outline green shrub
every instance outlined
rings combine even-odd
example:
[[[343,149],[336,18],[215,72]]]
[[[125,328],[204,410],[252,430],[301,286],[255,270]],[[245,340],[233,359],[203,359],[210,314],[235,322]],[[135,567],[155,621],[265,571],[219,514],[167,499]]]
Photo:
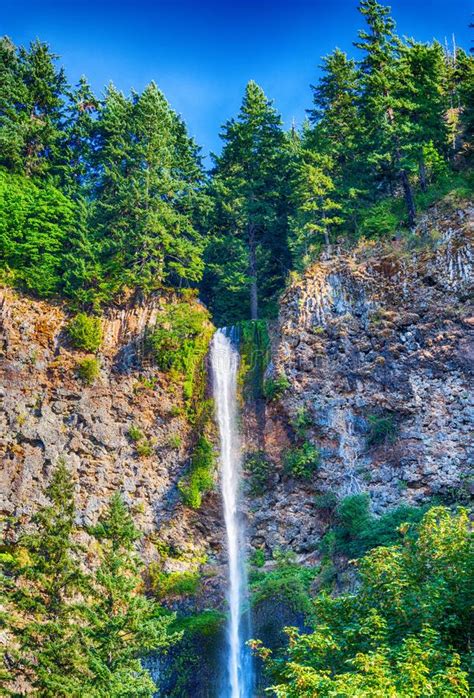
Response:
[[[131,440],[135,443],[139,441],[144,438],[144,434],[140,428],[136,425],[132,424],[129,429],[128,431],[128,435]]]
[[[203,384],[204,360],[214,331],[209,319],[209,314],[203,306],[185,301],[176,301],[169,304],[158,317],[155,327],[148,335],[146,341],[147,348],[151,353],[158,367],[163,371],[169,372],[175,379],[179,378],[182,382],[185,399],[190,400],[196,396],[199,385]]]
[[[397,427],[392,414],[388,414],[383,416],[379,415],[368,415],[369,431],[367,438],[367,442],[369,446],[375,446],[394,442],[396,437]]]
[[[216,635],[221,631],[226,619],[225,614],[215,609],[208,609],[204,611],[187,616],[183,616],[176,618],[171,627],[173,631],[184,631],[184,636],[187,637],[197,635],[207,637],[212,637]]]
[[[141,457],[150,457],[153,453],[153,447],[151,442],[146,439],[143,439],[136,444],[136,448],[137,454]]]
[[[194,509],[198,509],[201,505],[203,495],[213,489],[214,485],[214,479],[215,457],[213,445],[206,437],[201,436],[198,441],[193,453],[189,470],[187,474],[178,482],[178,489],[180,493],[182,501],[188,506]]]
[[[267,320],[240,321],[236,326],[238,335],[239,351],[240,356],[238,382],[244,396],[250,399],[259,399],[264,395],[263,391],[264,383],[263,376],[270,360],[270,343]]]
[[[250,564],[255,567],[260,568],[264,566],[265,562],[265,555],[264,550],[260,549],[255,549],[257,550],[254,550],[250,558]]]
[[[320,452],[314,445],[307,441],[300,446],[292,448],[286,451],[283,457],[284,470],[290,475],[297,478],[308,479],[315,471],[319,465],[320,461]]]
[[[180,435],[176,433],[169,435],[168,440],[167,442],[169,447],[174,449],[178,449],[181,447],[182,443],[182,439]]]
[[[274,467],[273,463],[263,451],[257,451],[247,455],[244,461],[243,468],[246,475],[246,483],[249,494],[256,496],[262,495],[266,489],[269,479]]]
[[[314,501],[315,505],[318,510],[334,510],[337,504],[337,495],[333,492],[329,491],[315,496]]]
[[[283,374],[279,375],[265,380],[263,386],[263,393],[265,398],[269,401],[275,401],[281,398],[286,391],[291,385],[289,379]]]
[[[85,351],[96,352],[100,348],[102,340],[102,329],[100,317],[90,316],[84,313],[79,313],[70,321],[67,327],[67,331],[70,339],[74,347]]]
[[[255,570],[250,574],[250,583],[251,601],[254,605],[265,600],[285,601],[296,611],[309,613],[311,609],[311,600],[310,587],[318,572],[318,568],[305,567],[297,563],[293,554],[284,554],[277,551],[274,555],[277,564],[275,568],[269,571]]]
[[[100,365],[99,361],[95,358],[91,357],[87,357],[78,362],[77,367],[77,372],[80,378],[88,385],[92,385],[95,381],[99,375],[100,371]]]
[[[339,504],[336,510],[335,549],[343,554],[354,557],[359,557],[375,547],[390,545],[397,542],[400,537],[399,528],[402,523],[414,524],[419,522],[427,508],[402,505],[378,517],[373,516],[369,511],[370,497],[366,494],[358,494],[344,498]]]
[[[297,411],[294,417],[292,418],[290,423],[294,430],[297,437],[302,439],[305,438],[306,432],[313,424],[313,420],[311,414],[307,408],[301,406]]]
[[[150,581],[153,592],[158,599],[163,599],[168,597],[185,596],[191,596],[197,593],[200,582],[200,576],[198,572],[182,571],[164,572],[157,563],[152,563],[149,569]]]

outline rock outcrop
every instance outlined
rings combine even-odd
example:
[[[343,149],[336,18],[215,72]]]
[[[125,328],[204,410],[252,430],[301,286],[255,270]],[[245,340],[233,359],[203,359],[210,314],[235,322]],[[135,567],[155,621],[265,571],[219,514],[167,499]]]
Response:
[[[363,243],[349,252],[337,251],[315,264],[290,285],[282,300],[278,325],[274,328],[273,375],[285,375],[291,384],[281,400],[266,406],[263,433],[255,439],[257,423],[249,411],[246,434],[248,450],[263,448],[275,463],[275,473],[266,493],[252,502],[249,514],[253,546],[267,549],[292,548],[304,559],[310,559],[326,523],[315,506],[315,495],[331,492],[339,498],[359,492],[370,492],[372,510],[376,514],[402,503],[421,504],[436,497],[446,501],[466,502],[473,493],[474,431],[474,309],[473,305],[474,259],[472,243],[474,209],[467,205],[455,210],[444,205],[430,211],[410,239]],[[306,438],[320,449],[320,465],[307,483],[284,475],[281,455],[295,444],[293,425],[297,416],[304,414],[307,421]]]
[[[77,363],[87,355],[70,347],[65,329],[68,316],[63,306],[23,297],[9,289],[3,289],[0,302],[2,390],[2,409],[0,425],[0,444],[2,459],[0,507],[2,514],[26,518],[41,500],[43,487],[52,468],[59,458],[65,459],[75,478],[77,507],[82,524],[93,524],[112,493],[120,489],[133,510],[137,524],[145,533],[142,553],[147,561],[159,559],[157,539],[178,553],[165,561],[165,569],[193,569],[205,558],[215,564],[221,553],[221,527],[220,502],[217,494],[210,494],[199,512],[181,505],[176,484],[188,466],[195,435],[184,413],[181,390],[147,361],[143,348],[145,329],[153,324],[165,299],[156,296],[147,302],[110,310],[102,320],[103,340],[99,356],[101,374],[93,386],[85,385],[77,375]],[[128,433],[132,426],[139,428],[150,448],[141,457]],[[210,578],[203,593],[212,596],[214,580]]]

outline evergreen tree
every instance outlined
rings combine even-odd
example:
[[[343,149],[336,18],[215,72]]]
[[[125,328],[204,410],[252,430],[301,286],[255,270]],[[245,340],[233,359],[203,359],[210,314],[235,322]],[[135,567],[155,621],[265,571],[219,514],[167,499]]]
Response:
[[[344,52],[337,49],[323,60],[322,68],[323,74],[316,86],[312,86],[313,94],[313,109],[309,110],[310,122],[314,128],[303,130],[304,144],[305,148],[326,156],[326,176],[330,176],[333,184],[331,196],[340,208],[340,215],[348,221],[354,221],[357,201],[367,191],[370,179],[365,154],[362,147],[363,137],[359,106],[360,77],[354,60],[348,58]]]
[[[361,0],[359,10],[366,20],[369,31],[359,31],[359,41],[354,44],[364,53],[360,63],[361,79],[361,111],[368,162],[374,167],[374,178],[391,187],[398,180],[402,185],[407,209],[409,226],[414,224],[416,214],[414,197],[409,177],[412,162],[412,150],[414,126],[410,119],[410,103],[405,99],[400,87],[402,79],[402,67],[398,59],[400,46],[400,42],[395,33],[395,24],[390,15],[390,8],[381,5],[375,0]]]
[[[142,696],[153,696],[156,688],[148,672],[141,666],[140,659],[146,652],[157,649],[164,650],[179,639],[179,634],[170,633],[169,626],[174,618],[174,614],[166,613],[154,600],[143,595],[141,573],[143,566],[134,548],[140,536],[120,494],[112,496],[108,508],[91,532],[99,543],[100,564],[94,576],[93,592],[84,609],[86,623],[84,634],[87,662],[92,679],[84,694],[94,698],[114,698],[125,695]]]
[[[34,691],[33,695],[51,697],[82,696],[86,670],[78,624],[78,612],[74,602],[78,594],[86,589],[86,580],[80,568],[79,557],[80,547],[74,542],[75,524],[75,511],[72,479],[62,460],[52,473],[51,480],[45,491],[49,503],[39,509],[32,519],[33,529],[21,535],[9,561],[6,578],[7,633],[13,640],[6,657],[11,677],[20,680],[20,686],[25,680]],[[24,695],[32,695],[30,688]]]
[[[8,38],[3,38],[0,47],[1,73],[0,102],[1,162],[13,171],[30,175],[43,175],[47,173],[60,171],[63,142],[64,94],[66,87],[64,71],[56,67],[57,56],[51,53],[47,45],[39,41],[32,42],[28,50],[22,47],[17,50]]]
[[[215,158],[212,191],[215,201],[214,235],[209,252],[208,261],[215,280],[209,282],[207,292],[212,285],[212,294],[232,296],[240,307],[238,317],[245,317],[245,294],[249,297],[250,317],[255,320],[259,315],[259,303],[267,304],[280,286],[287,262],[286,230],[284,184],[286,164],[284,158],[284,137],[280,118],[261,88],[252,81],[247,86],[238,118],[226,122],[220,135],[224,142],[222,154]]]
[[[329,251],[333,236],[332,232],[342,221],[341,214],[341,205],[334,200],[335,184],[331,174],[333,170],[333,160],[330,156],[307,149],[301,146],[293,164],[292,193],[295,211],[291,219],[289,245],[292,252],[295,268],[303,269],[314,259],[321,250],[321,244],[323,240]]]
[[[443,87],[445,74],[445,65],[442,47],[439,43],[425,44],[410,40],[408,44],[400,46],[400,70],[402,77],[400,88],[403,103],[407,109],[406,118],[410,123],[409,136],[414,157],[417,162],[420,184],[423,191],[427,188],[427,179],[431,171],[439,167],[446,157],[448,145],[448,135],[445,116],[447,106]]]
[[[99,175],[96,190],[95,216],[93,223],[97,230],[102,250],[104,268],[108,281],[111,295],[126,287],[137,287],[146,293],[167,283],[197,282],[202,275],[201,240],[186,209],[191,184],[179,174],[186,169],[188,179],[190,163],[196,154],[190,139],[186,142],[182,135],[177,148],[178,121],[156,84],[151,83],[143,93],[128,100],[112,86],[108,90],[98,123],[99,144],[96,155]]]

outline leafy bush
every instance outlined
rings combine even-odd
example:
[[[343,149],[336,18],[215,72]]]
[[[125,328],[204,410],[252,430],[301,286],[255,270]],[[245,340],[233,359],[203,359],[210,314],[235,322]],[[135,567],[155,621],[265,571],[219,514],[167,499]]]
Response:
[[[370,499],[367,494],[359,494],[344,498],[339,504],[336,510],[335,545],[335,550],[349,556],[359,557],[374,547],[390,545],[397,542],[400,538],[399,528],[402,523],[418,524],[427,508],[413,507],[402,505],[378,517],[371,515],[369,509]]]
[[[310,587],[318,572],[317,568],[304,567],[296,562],[293,554],[287,554],[276,551],[274,557],[277,563],[275,569],[269,571],[255,570],[251,573],[250,582],[251,602],[255,605],[265,600],[270,599],[275,601],[283,600],[289,604],[294,610],[309,613],[311,609]]]
[[[264,662],[274,684],[272,690],[281,697],[294,698],[369,696],[432,696],[440,698],[469,696],[468,674],[471,657],[472,617],[472,590],[474,586],[474,553],[472,543],[472,527],[466,509],[454,513],[443,507],[435,507],[426,513],[414,533],[408,525],[402,528],[406,533],[398,545],[374,549],[359,562],[360,583],[356,592],[335,597],[325,593],[314,599],[313,631],[302,633],[293,628],[287,629],[289,643],[284,655],[275,657],[256,640],[252,644]]]
[[[201,436],[198,441],[194,451],[188,473],[178,482],[178,488],[183,502],[188,506],[194,509],[198,509],[201,505],[203,495],[207,492],[212,490],[214,486],[215,455],[212,443],[206,437]]]
[[[292,476],[297,478],[308,479],[316,470],[320,462],[320,452],[314,445],[307,441],[300,446],[292,448],[286,451],[283,457],[283,463],[286,472]]]
[[[313,423],[313,418],[312,420],[311,414],[307,408],[301,406],[297,411],[294,417],[292,418],[290,423],[294,430],[297,437],[302,439],[305,437],[307,429],[311,427]]]
[[[318,510],[334,510],[337,504],[337,497],[335,493],[331,491],[329,491],[315,496],[314,501],[315,505]]]
[[[146,342],[148,349],[152,354],[156,363],[160,369],[182,378],[184,394],[188,401],[194,397],[202,376],[204,359],[213,333],[213,328],[209,320],[209,314],[206,309],[195,302],[175,301],[167,306],[158,318],[155,326],[148,336]]]
[[[264,550],[260,549],[255,549],[257,550],[254,550],[250,558],[250,564],[258,568],[263,567],[265,563],[265,555]]]
[[[238,337],[240,359],[238,381],[244,396],[254,400],[262,397],[264,384],[263,376],[270,360],[270,343],[267,320],[240,321],[236,326]]]
[[[244,461],[243,468],[246,475],[246,484],[250,495],[258,496],[264,493],[274,466],[272,462],[268,457],[264,451],[257,451],[247,455]]]
[[[147,439],[143,439],[136,444],[136,448],[137,454],[141,457],[150,457],[153,453],[153,446],[151,442]]]
[[[152,563],[149,569],[151,587],[155,595],[159,599],[180,596],[191,596],[197,593],[200,582],[200,577],[199,572],[183,571],[164,572],[158,564]]]
[[[369,429],[367,440],[368,446],[375,446],[389,443],[393,443],[396,437],[397,429],[393,415],[389,414],[384,416],[374,415],[368,415]]]
[[[132,424],[129,429],[128,431],[128,435],[131,440],[135,443],[136,443],[145,437],[142,431],[137,425],[133,424]]]
[[[77,372],[79,377],[88,385],[92,385],[95,381],[99,375],[100,371],[100,363],[96,358],[92,357],[87,357],[78,362],[77,367]]]
[[[84,313],[79,313],[70,321],[67,327],[67,332],[74,347],[85,351],[96,352],[100,347],[102,340],[102,330],[100,317],[90,316]]]
[[[263,393],[265,398],[269,401],[275,401],[281,398],[286,391],[291,385],[289,379],[283,374],[265,380],[263,386]]]

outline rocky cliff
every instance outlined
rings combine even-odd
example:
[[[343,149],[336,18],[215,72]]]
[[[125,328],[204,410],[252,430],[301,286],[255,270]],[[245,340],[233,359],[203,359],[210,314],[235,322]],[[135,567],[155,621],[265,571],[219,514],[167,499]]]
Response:
[[[280,399],[266,405],[264,417],[255,418],[254,410],[248,409],[246,436],[248,451],[263,448],[275,466],[265,493],[250,503],[249,522],[253,546],[268,553],[276,548],[292,549],[309,561],[326,524],[315,504],[315,495],[332,493],[339,499],[350,494],[369,491],[373,513],[380,513],[402,502],[419,505],[437,497],[445,501],[466,501],[473,495],[474,368],[473,248],[473,207],[443,204],[430,210],[411,237],[382,242],[363,242],[350,251],[335,250],[294,280],[282,299],[279,321],[273,332],[273,361],[268,375],[287,377],[289,386]],[[285,453],[299,446],[298,421],[304,420],[305,439],[319,449],[319,464],[310,479],[302,481],[286,475],[282,463]]]
[[[94,523],[111,494],[120,488],[131,507],[138,525],[145,533],[142,552],[147,561],[159,560],[170,570],[195,570],[220,561],[222,545],[220,503],[217,494],[209,494],[199,512],[184,506],[178,497],[177,482],[188,468],[191,449],[195,440],[193,428],[185,414],[182,389],[150,363],[143,352],[144,336],[167,299],[156,297],[143,304],[138,303],[110,310],[102,319],[103,341],[99,355],[100,375],[93,385],[86,385],[77,374],[77,365],[87,354],[72,348],[65,331],[68,314],[62,305],[32,300],[3,288],[0,309],[1,331],[2,404],[0,444],[3,463],[0,506],[2,514],[24,517],[31,513],[41,499],[41,491],[52,467],[61,456],[65,459],[75,477],[77,506],[81,522],[87,525]],[[212,575],[203,579],[202,598],[213,597],[215,581]],[[131,426],[139,429],[148,448],[141,450],[129,434]],[[163,544],[173,553],[162,559]]]

